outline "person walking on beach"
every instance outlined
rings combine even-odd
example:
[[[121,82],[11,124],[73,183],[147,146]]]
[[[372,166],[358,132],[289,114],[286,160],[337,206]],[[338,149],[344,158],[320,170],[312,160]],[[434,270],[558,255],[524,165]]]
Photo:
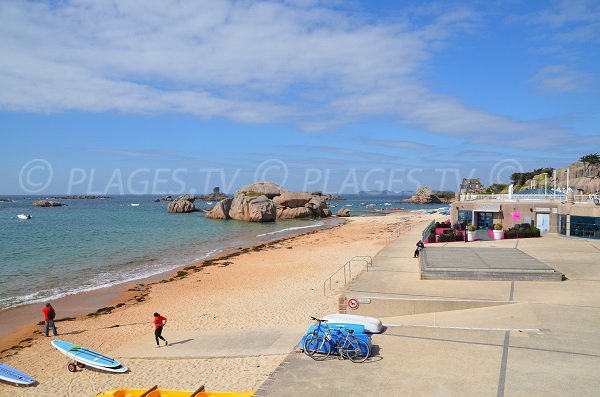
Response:
[[[50,303],[46,303],[46,304],[42,311],[44,315],[45,325],[45,336],[48,337],[49,335],[49,329],[51,326],[54,336],[58,336],[54,321],[56,314],[54,309],[51,305]]]
[[[162,331],[167,322],[167,318],[163,316],[162,317],[159,313],[155,312],[154,315],[155,335],[156,343],[156,347],[160,347],[159,340],[159,339],[165,342],[165,346],[169,345],[168,344],[168,341],[163,337],[162,336]]]
[[[420,253],[425,247],[423,242],[421,241],[423,240],[419,240],[416,245],[416,249],[414,253],[414,258],[418,258]]]

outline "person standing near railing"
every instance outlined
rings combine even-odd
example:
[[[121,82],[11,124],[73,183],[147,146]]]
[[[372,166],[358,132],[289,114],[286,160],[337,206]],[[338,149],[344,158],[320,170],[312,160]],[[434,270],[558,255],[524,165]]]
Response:
[[[414,258],[418,258],[420,254],[420,250],[421,252],[425,247],[423,242],[421,241],[423,240],[419,240],[416,245],[416,249],[414,253]]]

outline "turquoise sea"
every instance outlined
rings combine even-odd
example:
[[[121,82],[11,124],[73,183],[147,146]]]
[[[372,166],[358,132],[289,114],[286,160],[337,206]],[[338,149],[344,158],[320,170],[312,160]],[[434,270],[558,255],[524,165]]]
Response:
[[[120,196],[104,199],[70,200],[55,200],[65,203],[66,207],[36,208],[31,201],[46,197],[20,196],[2,196],[14,201],[0,203],[0,310],[25,304],[37,303],[84,291],[89,291],[162,273],[231,248],[236,248],[336,223],[336,219],[318,220],[298,220],[264,224],[205,219],[203,212],[185,214],[168,214],[166,210],[167,202],[154,203],[155,196]],[[371,215],[370,210],[397,207],[409,209],[440,206],[416,206],[408,204],[395,204],[382,199],[332,201],[333,211],[346,206],[356,215]],[[196,200],[196,207],[209,209],[212,205]],[[33,219],[19,220],[16,215],[27,212]]]

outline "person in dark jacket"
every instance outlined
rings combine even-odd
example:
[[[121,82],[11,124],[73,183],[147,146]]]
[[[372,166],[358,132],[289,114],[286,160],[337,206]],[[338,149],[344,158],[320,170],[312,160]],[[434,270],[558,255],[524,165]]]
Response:
[[[421,241],[423,240],[419,240],[416,245],[416,249],[414,253],[414,258],[418,258],[420,253],[425,247],[423,242]]]
[[[48,337],[49,335],[49,329],[51,326],[54,336],[58,335],[55,325],[54,321],[56,314],[54,309],[51,305],[50,303],[47,303],[43,309],[42,311],[44,315],[45,327],[45,336]]]

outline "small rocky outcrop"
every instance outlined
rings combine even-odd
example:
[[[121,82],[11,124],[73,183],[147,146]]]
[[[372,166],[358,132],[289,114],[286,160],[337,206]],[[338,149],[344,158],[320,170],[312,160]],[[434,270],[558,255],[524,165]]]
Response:
[[[280,207],[284,207],[293,208],[302,207],[309,203],[313,196],[311,194],[307,193],[286,192],[282,194],[273,198],[273,202]]]
[[[0,202],[12,202],[12,200],[10,199],[4,198],[0,198]]]
[[[169,203],[167,210],[170,213],[187,213],[197,211],[194,205],[195,197],[192,195],[181,195],[174,200]]]
[[[229,215],[229,211],[230,211],[233,198],[227,198],[218,202],[211,210],[206,213],[205,217],[211,219],[231,219]]]
[[[167,195],[162,198],[163,201],[167,201],[169,202],[173,201],[173,199],[171,195]]]
[[[416,204],[432,204],[443,203],[438,197],[434,195],[431,189],[427,187],[421,187],[416,190],[415,195],[411,197],[410,202]]]
[[[342,208],[338,210],[336,214],[337,217],[349,217],[350,215],[350,210],[346,208]]]
[[[40,207],[56,207],[65,206],[67,205],[60,202],[48,200],[37,200],[33,202],[33,206]]]
[[[203,195],[197,196],[198,199],[205,201],[219,201],[227,198],[228,196],[225,194],[221,192],[219,187],[214,187],[212,193]]]

